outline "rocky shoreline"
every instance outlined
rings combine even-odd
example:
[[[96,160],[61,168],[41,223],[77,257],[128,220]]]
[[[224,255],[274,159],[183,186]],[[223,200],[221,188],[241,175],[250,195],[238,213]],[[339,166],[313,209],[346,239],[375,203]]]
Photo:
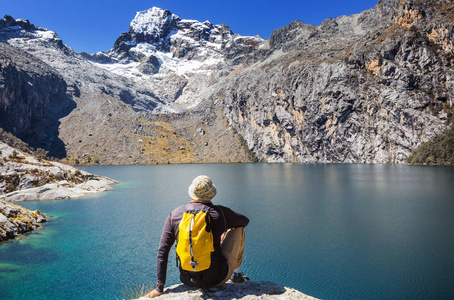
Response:
[[[116,181],[102,176],[94,175],[74,167],[67,165],[55,162],[41,160],[17,150],[5,144],[0,142],[0,200],[9,201],[25,201],[48,200],[66,199],[83,197],[88,194],[111,190],[111,185],[116,184]]]
[[[88,194],[111,190],[116,181],[102,176],[94,175],[79,169],[66,165],[60,163],[41,160],[20,151],[4,143],[0,142],[0,241],[2,241],[16,237],[23,233],[33,230],[39,227],[39,223],[45,222],[48,219],[39,211],[32,211],[8,202],[67,199],[83,197]]]
[[[207,299],[228,300],[237,299],[247,300],[254,299],[275,299],[286,300],[293,299],[316,300],[317,298],[312,297],[294,289],[277,284],[273,282],[263,281],[247,281],[239,284],[227,283],[220,287],[205,290],[188,287],[182,284],[173,285],[165,289],[165,293],[157,298],[155,299],[180,299],[184,300]],[[149,298],[142,297],[136,300],[144,300]]]
[[[22,207],[9,203],[0,200],[0,242],[6,240],[14,238],[22,234],[33,230],[39,227],[39,223],[46,222],[47,218],[38,210],[34,211],[31,211]]]

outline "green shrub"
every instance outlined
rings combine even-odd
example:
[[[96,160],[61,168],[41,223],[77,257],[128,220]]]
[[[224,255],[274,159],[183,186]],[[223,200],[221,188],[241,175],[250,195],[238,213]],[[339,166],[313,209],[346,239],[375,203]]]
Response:
[[[423,164],[446,165],[454,165],[454,126],[451,127],[441,134],[442,135],[437,136],[431,140],[423,143],[416,149],[413,152],[407,159],[407,163],[414,164]]]

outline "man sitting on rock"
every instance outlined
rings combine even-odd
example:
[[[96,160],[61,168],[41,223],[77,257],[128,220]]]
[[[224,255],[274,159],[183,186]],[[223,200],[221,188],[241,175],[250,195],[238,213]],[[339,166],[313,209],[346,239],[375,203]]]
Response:
[[[202,175],[195,178],[189,187],[188,192],[192,199],[189,204],[178,207],[167,217],[163,230],[157,255],[157,287],[145,296],[151,298],[161,295],[164,291],[169,251],[176,240],[177,242],[177,258],[179,262],[180,280],[186,285],[198,288],[208,288],[222,285],[230,279],[236,283],[248,280],[239,271],[243,256],[245,234],[243,228],[249,224],[249,218],[226,207],[212,204],[211,200],[216,194],[216,188],[209,177]],[[203,235],[205,249],[199,250],[201,243],[197,239]],[[208,255],[201,259],[199,253],[208,251]],[[198,226],[206,226],[200,233],[196,233]],[[187,235],[190,237],[184,240]]]

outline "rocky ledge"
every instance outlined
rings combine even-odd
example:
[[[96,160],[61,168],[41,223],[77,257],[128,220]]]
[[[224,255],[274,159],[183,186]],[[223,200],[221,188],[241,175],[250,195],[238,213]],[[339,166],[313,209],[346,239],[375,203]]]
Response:
[[[112,189],[111,185],[118,182],[108,178],[92,174],[65,164],[37,159],[11,147],[4,143],[0,142],[0,200],[9,201],[25,201],[50,200],[76,198],[84,196],[88,194],[110,190]]]
[[[38,224],[47,221],[46,217],[38,210],[34,211],[31,211],[22,207],[9,203],[0,200],[0,242],[9,239],[14,238],[21,234],[35,229],[40,226]]]
[[[298,291],[272,282],[262,281],[248,281],[240,284],[228,283],[220,287],[206,290],[190,288],[182,284],[173,285],[165,289],[165,293],[156,299],[215,299],[219,300],[244,299],[296,299],[315,300],[316,298],[309,296]],[[141,297],[140,300],[144,300],[149,298]]]

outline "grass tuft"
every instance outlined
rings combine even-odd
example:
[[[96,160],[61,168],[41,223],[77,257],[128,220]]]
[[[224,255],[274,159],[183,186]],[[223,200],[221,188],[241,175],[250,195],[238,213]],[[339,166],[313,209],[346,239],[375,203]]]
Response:
[[[153,284],[137,284],[135,285],[125,285],[123,291],[123,295],[122,300],[126,300],[137,299],[144,296],[155,288]],[[118,297],[117,300],[121,300]]]

